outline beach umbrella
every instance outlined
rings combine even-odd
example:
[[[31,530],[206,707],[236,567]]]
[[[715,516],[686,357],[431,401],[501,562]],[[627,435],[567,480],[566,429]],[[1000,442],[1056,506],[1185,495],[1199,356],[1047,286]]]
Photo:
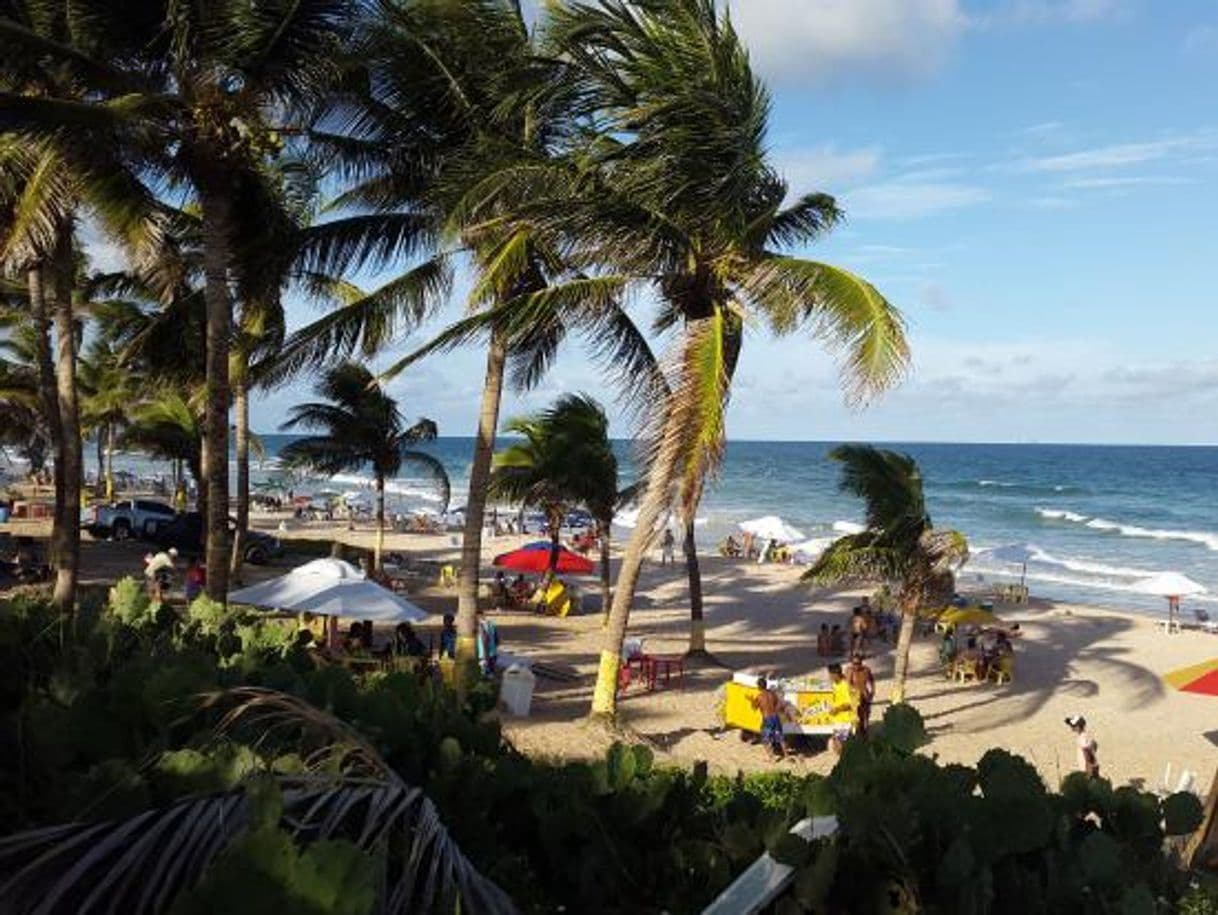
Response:
[[[534,541],[512,551],[496,556],[493,561],[493,566],[520,572],[542,573],[548,570],[552,546],[549,541]],[[560,545],[557,569],[559,573],[582,575],[592,574],[595,567],[592,561]]]
[[[1177,690],[1211,696],[1218,696],[1218,657],[1210,660],[1171,671],[1164,675],[1163,679],[1166,684]]]
[[[802,532],[788,524],[781,518],[775,515],[769,515],[739,523],[739,528],[743,531],[763,540],[774,540],[784,543],[790,543],[804,540],[805,536]]]
[[[336,617],[350,617],[378,622],[421,622],[429,616],[426,611],[366,577],[359,569],[347,562],[332,558],[322,558],[306,563],[286,574],[230,593],[228,597],[230,602],[286,611],[307,612]]]
[[[979,557],[1000,563],[1007,563],[1021,566],[1021,576],[1020,583],[1021,587],[1025,585],[1027,566],[1028,562],[1037,558],[1041,553],[1036,547],[1026,543],[1013,543],[978,551]]]
[[[959,608],[946,611],[938,617],[938,622],[945,625],[960,626],[964,625],[993,626],[1000,623],[998,619],[992,612],[976,608]]]
[[[1158,573],[1133,585],[1132,590],[1143,593],[1167,598],[1169,611],[1168,624],[1169,632],[1175,615],[1179,610],[1179,601],[1182,596],[1191,596],[1205,593],[1205,587],[1182,574],[1174,571]]]

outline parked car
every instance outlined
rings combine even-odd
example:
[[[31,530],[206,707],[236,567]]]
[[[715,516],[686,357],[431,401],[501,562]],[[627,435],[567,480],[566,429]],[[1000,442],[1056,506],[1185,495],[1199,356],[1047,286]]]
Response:
[[[187,553],[202,553],[204,546],[204,527],[202,517],[198,512],[186,512],[157,525],[147,538],[163,549],[174,548]],[[246,536],[243,561],[257,565],[265,564],[283,553],[283,546],[277,538],[259,531],[249,530]],[[230,538],[236,528],[235,519],[229,519]]]
[[[85,522],[85,529],[94,537],[103,538],[107,537],[117,540],[125,540],[135,537],[146,537],[156,527],[173,519],[176,513],[172,506],[162,502],[135,499],[119,501],[111,504],[94,507]]]

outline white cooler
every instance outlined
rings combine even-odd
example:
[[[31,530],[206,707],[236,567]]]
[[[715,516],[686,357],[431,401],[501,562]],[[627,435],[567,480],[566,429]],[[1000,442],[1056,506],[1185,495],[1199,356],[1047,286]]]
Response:
[[[512,664],[503,672],[499,699],[500,706],[510,714],[517,717],[528,717],[535,685],[535,676],[527,667],[517,664]]]

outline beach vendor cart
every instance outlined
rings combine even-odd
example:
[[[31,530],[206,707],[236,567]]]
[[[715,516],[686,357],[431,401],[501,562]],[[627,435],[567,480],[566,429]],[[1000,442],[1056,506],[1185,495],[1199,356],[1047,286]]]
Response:
[[[829,680],[805,677],[790,679],[767,679],[771,689],[777,691],[785,701],[787,714],[783,722],[784,736],[796,735],[830,737],[835,733],[853,727],[854,709],[834,713],[833,690]],[[738,728],[745,732],[760,734],[763,717],[750,701],[760,693],[757,675],[738,671],[726,686],[724,718],[726,726]]]

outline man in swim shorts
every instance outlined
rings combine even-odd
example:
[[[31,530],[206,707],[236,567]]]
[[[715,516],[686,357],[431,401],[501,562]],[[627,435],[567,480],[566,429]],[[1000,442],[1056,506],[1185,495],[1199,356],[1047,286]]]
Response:
[[[785,750],[781,714],[783,702],[781,697],[769,688],[765,677],[758,677],[758,685],[759,693],[749,701],[762,715],[761,735],[763,743],[767,744],[774,755],[779,758],[785,756]]]

